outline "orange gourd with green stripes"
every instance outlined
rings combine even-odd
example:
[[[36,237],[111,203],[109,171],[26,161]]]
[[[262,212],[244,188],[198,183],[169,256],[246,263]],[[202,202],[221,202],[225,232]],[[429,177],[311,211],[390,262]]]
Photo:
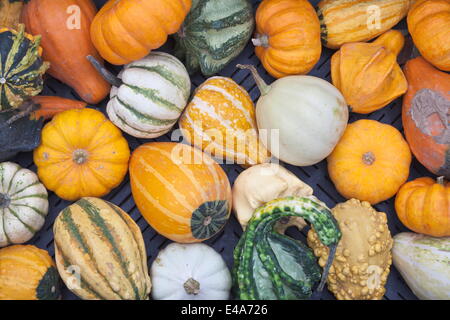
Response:
[[[130,176],[132,192],[135,202],[141,213],[147,221],[157,232],[174,241],[182,243],[190,243],[203,241],[217,234],[225,226],[231,211],[231,188],[227,176],[220,166],[206,154],[195,148],[182,144],[167,142],[155,142],[143,145],[134,151],[130,161]]]

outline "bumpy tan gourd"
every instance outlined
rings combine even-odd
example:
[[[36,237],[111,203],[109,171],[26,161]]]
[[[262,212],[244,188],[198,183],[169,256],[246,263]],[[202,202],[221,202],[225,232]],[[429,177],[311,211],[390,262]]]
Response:
[[[390,271],[392,260],[391,250],[393,242],[387,223],[387,218],[385,213],[375,211],[368,202],[361,202],[355,198],[343,203],[339,204],[331,211],[338,222],[343,235],[338,246],[336,256],[328,276],[328,289],[340,300],[378,300],[382,298],[385,292],[384,286]],[[328,248],[320,242],[315,231],[311,230],[308,234],[308,245],[314,250],[314,254],[319,258],[319,265],[324,267],[328,256]]]

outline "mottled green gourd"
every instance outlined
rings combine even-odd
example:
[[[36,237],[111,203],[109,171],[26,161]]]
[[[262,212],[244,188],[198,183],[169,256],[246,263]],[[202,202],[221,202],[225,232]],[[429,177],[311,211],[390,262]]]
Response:
[[[233,280],[237,298],[244,300],[288,300],[307,299],[311,297],[313,286],[320,281],[318,291],[322,290],[327,278],[328,272],[334,258],[336,248],[341,237],[341,233],[337,222],[328,208],[314,197],[303,198],[297,197],[287,197],[271,201],[256,210],[234,252],[234,259]],[[300,217],[311,223],[323,244],[330,248],[330,255],[322,273],[311,249],[299,241],[278,233],[274,229],[275,223],[285,217]]]
[[[252,34],[255,23],[251,3],[247,0],[193,0],[191,10],[184,22],[180,30],[175,36],[177,44],[176,51],[176,56],[184,61],[187,68],[190,74],[194,73],[200,69],[205,76],[210,76],[220,71],[232,60],[240,54],[248,42]]]
[[[40,52],[40,36],[31,36],[24,33],[24,25],[20,24],[17,31],[11,29],[5,28],[0,29],[0,111],[15,109],[21,106],[23,101],[40,93],[43,88],[43,75],[49,67],[48,63],[42,60]]]

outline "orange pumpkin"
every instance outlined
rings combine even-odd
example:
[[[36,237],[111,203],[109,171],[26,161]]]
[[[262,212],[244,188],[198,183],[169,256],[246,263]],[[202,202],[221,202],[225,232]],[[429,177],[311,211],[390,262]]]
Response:
[[[206,154],[199,150],[188,145],[168,142],[155,142],[142,145],[133,152],[130,162],[130,175],[132,194],[138,208],[146,220],[157,232],[174,241],[184,243],[200,242],[217,234],[225,226],[231,211],[231,188],[227,176],[220,166]]]
[[[408,29],[413,39],[414,43],[424,58],[430,62],[436,67],[442,70],[450,71],[450,0],[418,0],[412,7],[409,12],[407,17]]]
[[[404,70],[409,85],[408,90],[403,100],[402,116],[405,135],[413,153],[420,163],[433,173],[450,179],[450,117],[449,113],[450,107],[450,75],[438,70],[421,57],[406,62]]]
[[[441,237],[450,236],[450,182],[445,182],[443,177],[438,178],[437,182],[431,178],[427,177],[423,177],[409,182],[402,186],[397,195],[395,203],[396,212],[399,218],[404,225],[415,232],[436,237]]]
[[[340,194],[348,199],[355,198],[362,201],[368,201],[373,205],[390,198],[396,194],[399,189],[406,181],[409,175],[409,170],[411,162],[411,153],[407,143],[397,129],[389,125],[383,124],[377,121],[363,119],[349,124],[342,138],[328,159],[328,169],[330,177]]]
[[[127,141],[123,137],[121,131],[100,112],[93,109],[86,108],[69,110],[58,114],[46,125],[42,131],[41,145],[34,152],[34,161],[38,170],[38,176],[47,189],[53,191],[60,197],[66,200],[76,200],[82,197],[102,197],[120,184],[127,173],[130,152]]]
[[[255,52],[258,57],[269,74],[276,78],[280,78],[288,75],[301,74],[307,74],[319,60],[321,55],[321,46],[320,23],[315,11],[311,4],[306,0],[265,0],[259,6],[256,13],[256,23],[257,25],[256,36],[253,42],[256,47]]]
[[[191,0],[143,0],[139,1],[133,0],[110,0],[100,9],[93,22],[91,28],[91,34],[93,43],[104,59],[113,64],[120,65],[127,64],[133,61],[138,60],[148,55],[151,50],[159,48],[166,42],[168,35],[178,31],[191,7]]]

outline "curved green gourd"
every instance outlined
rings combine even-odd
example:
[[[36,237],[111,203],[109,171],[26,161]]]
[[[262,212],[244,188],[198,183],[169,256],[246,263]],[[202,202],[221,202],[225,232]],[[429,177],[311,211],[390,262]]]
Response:
[[[255,211],[254,215],[234,251],[234,260],[235,264],[233,269],[234,283],[237,298],[244,300],[277,300],[306,299],[311,297],[314,285],[320,280],[318,291],[322,290],[335,255],[336,248],[341,237],[341,233],[337,222],[329,209],[315,198],[286,197],[269,202]],[[322,243],[330,248],[329,258],[322,274],[311,249],[299,241],[278,233],[273,228],[276,222],[282,218],[292,216],[300,217],[311,223]]]

